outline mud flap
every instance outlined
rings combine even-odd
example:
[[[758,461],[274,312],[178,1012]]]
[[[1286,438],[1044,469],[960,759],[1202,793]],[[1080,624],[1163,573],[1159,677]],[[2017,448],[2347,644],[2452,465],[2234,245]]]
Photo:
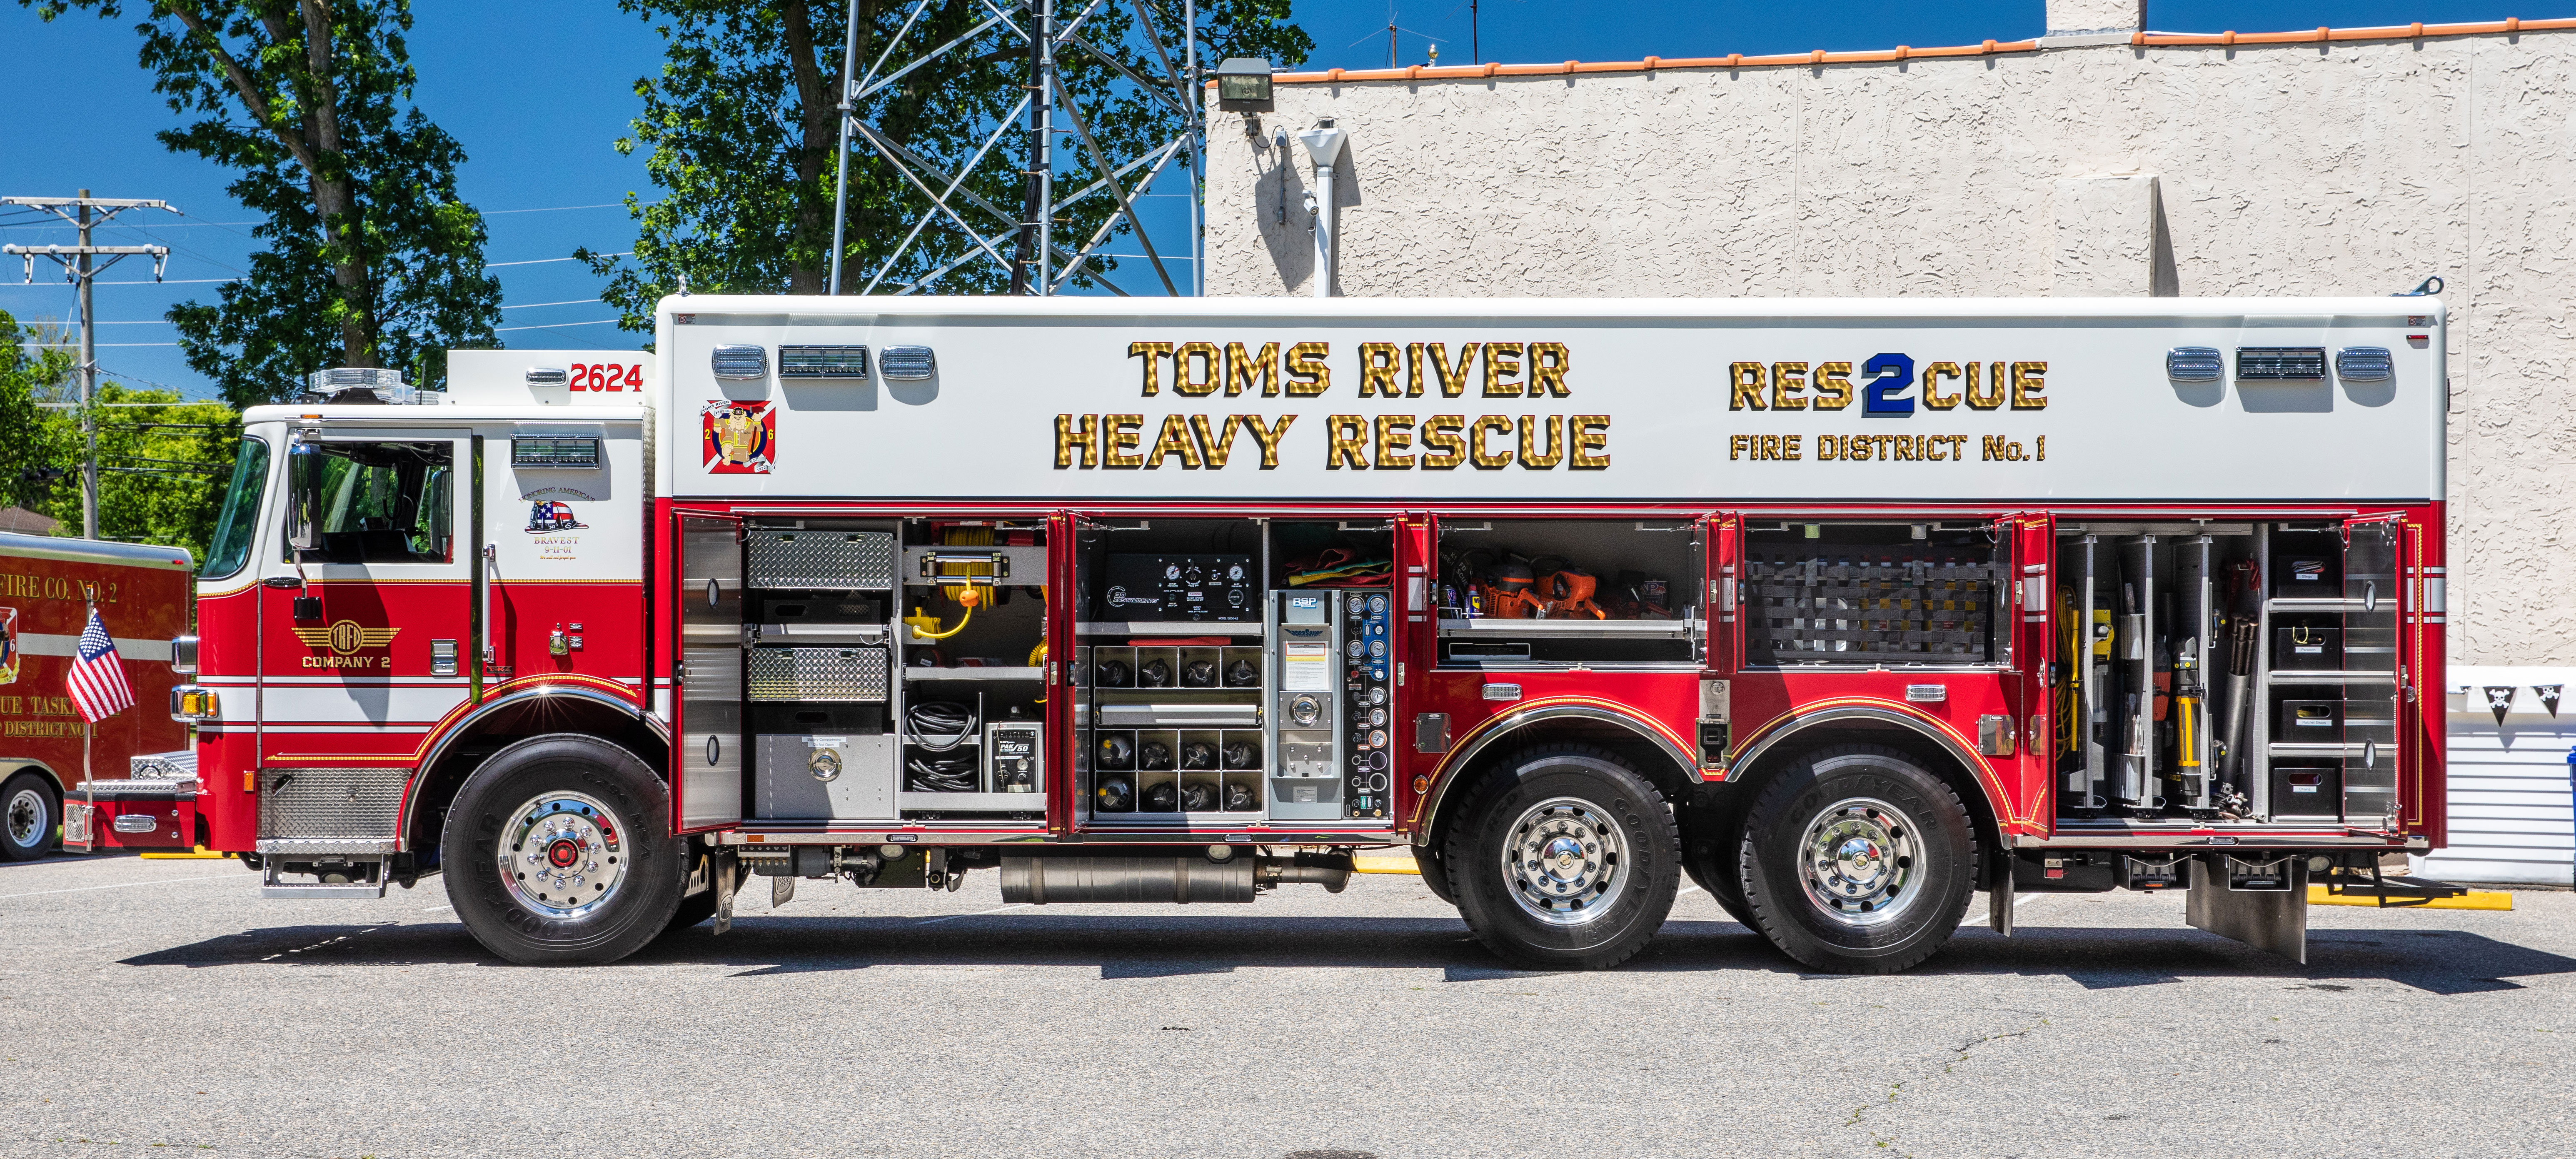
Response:
[[[719,898],[713,920],[713,932],[720,935],[729,930],[733,915],[735,895],[739,884],[740,860],[729,852],[712,854],[713,884]]]
[[[787,876],[771,877],[772,885],[771,907],[775,909],[788,903],[796,893],[796,878]]]
[[[2015,898],[2011,876],[2007,871],[1989,892],[1989,924],[1993,932],[2008,938],[2014,933],[2014,904]]]
[[[2254,890],[2230,889],[2226,874],[2211,872],[2208,862],[2197,858],[2190,862],[2191,884],[2187,894],[2186,921],[2191,926],[2306,965],[2305,939],[2308,914],[2307,872],[2303,859],[2293,859],[2287,878],[2288,889]]]

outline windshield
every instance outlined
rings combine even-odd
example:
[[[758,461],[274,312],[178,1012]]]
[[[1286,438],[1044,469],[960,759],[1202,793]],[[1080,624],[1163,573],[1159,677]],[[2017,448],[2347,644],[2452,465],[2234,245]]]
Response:
[[[225,579],[239,572],[248,561],[257,524],[256,519],[269,469],[269,446],[256,437],[244,437],[238,450],[235,465],[224,491],[222,503],[201,578]]]

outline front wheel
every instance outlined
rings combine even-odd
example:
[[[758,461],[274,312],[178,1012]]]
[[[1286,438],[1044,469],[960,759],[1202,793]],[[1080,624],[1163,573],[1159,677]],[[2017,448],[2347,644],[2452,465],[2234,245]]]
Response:
[[[25,861],[40,858],[55,847],[61,815],[60,802],[50,782],[41,774],[25,770],[0,785],[0,821],[5,821],[5,827],[0,829],[0,861]]]
[[[662,783],[640,759],[613,744],[588,736],[558,734],[521,740],[491,757],[462,785],[448,818],[441,851],[449,895],[459,918],[487,949],[519,965],[598,964],[622,959],[665,931],[680,901],[684,844],[668,835],[669,798]]]
[[[1634,956],[1654,935],[1674,904],[1679,876],[1679,849],[1674,820],[1661,794],[1633,767],[1612,752],[1587,746],[1555,745],[1516,752],[1478,782],[1450,831],[1439,863],[1468,927],[1495,953],[1523,968],[1549,970],[1608,968]]]
[[[1909,968],[1935,952],[1955,932],[1974,889],[1977,852],[1973,825],[1964,805],[1949,785],[1894,749],[1855,744],[1822,750],[1767,783],[1748,814],[1740,847],[1740,874],[1754,925],[1790,957],[1810,967],[1839,973],[1891,973]]]

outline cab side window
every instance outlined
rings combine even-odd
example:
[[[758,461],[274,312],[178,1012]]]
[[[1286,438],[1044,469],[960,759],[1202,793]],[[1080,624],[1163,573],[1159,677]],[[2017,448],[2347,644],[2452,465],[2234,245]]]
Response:
[[[454,447],[450,442],[333,442],[296,443],[291,457],[288,550],[292,562],[337,564],[446,563],[452,558]]]

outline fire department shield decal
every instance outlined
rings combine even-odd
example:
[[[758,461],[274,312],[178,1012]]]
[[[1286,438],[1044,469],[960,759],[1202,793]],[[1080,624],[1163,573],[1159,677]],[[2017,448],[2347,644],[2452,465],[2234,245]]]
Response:
[[[702,456],[705,469],[712,474],[766,474],[772,472],[776,455],[776,415],[771,401],[713,400],[702,408]]]
[[[18,675],[21,658],[18,636],[18,609],[0,607],[0,685],[14,683]]]

